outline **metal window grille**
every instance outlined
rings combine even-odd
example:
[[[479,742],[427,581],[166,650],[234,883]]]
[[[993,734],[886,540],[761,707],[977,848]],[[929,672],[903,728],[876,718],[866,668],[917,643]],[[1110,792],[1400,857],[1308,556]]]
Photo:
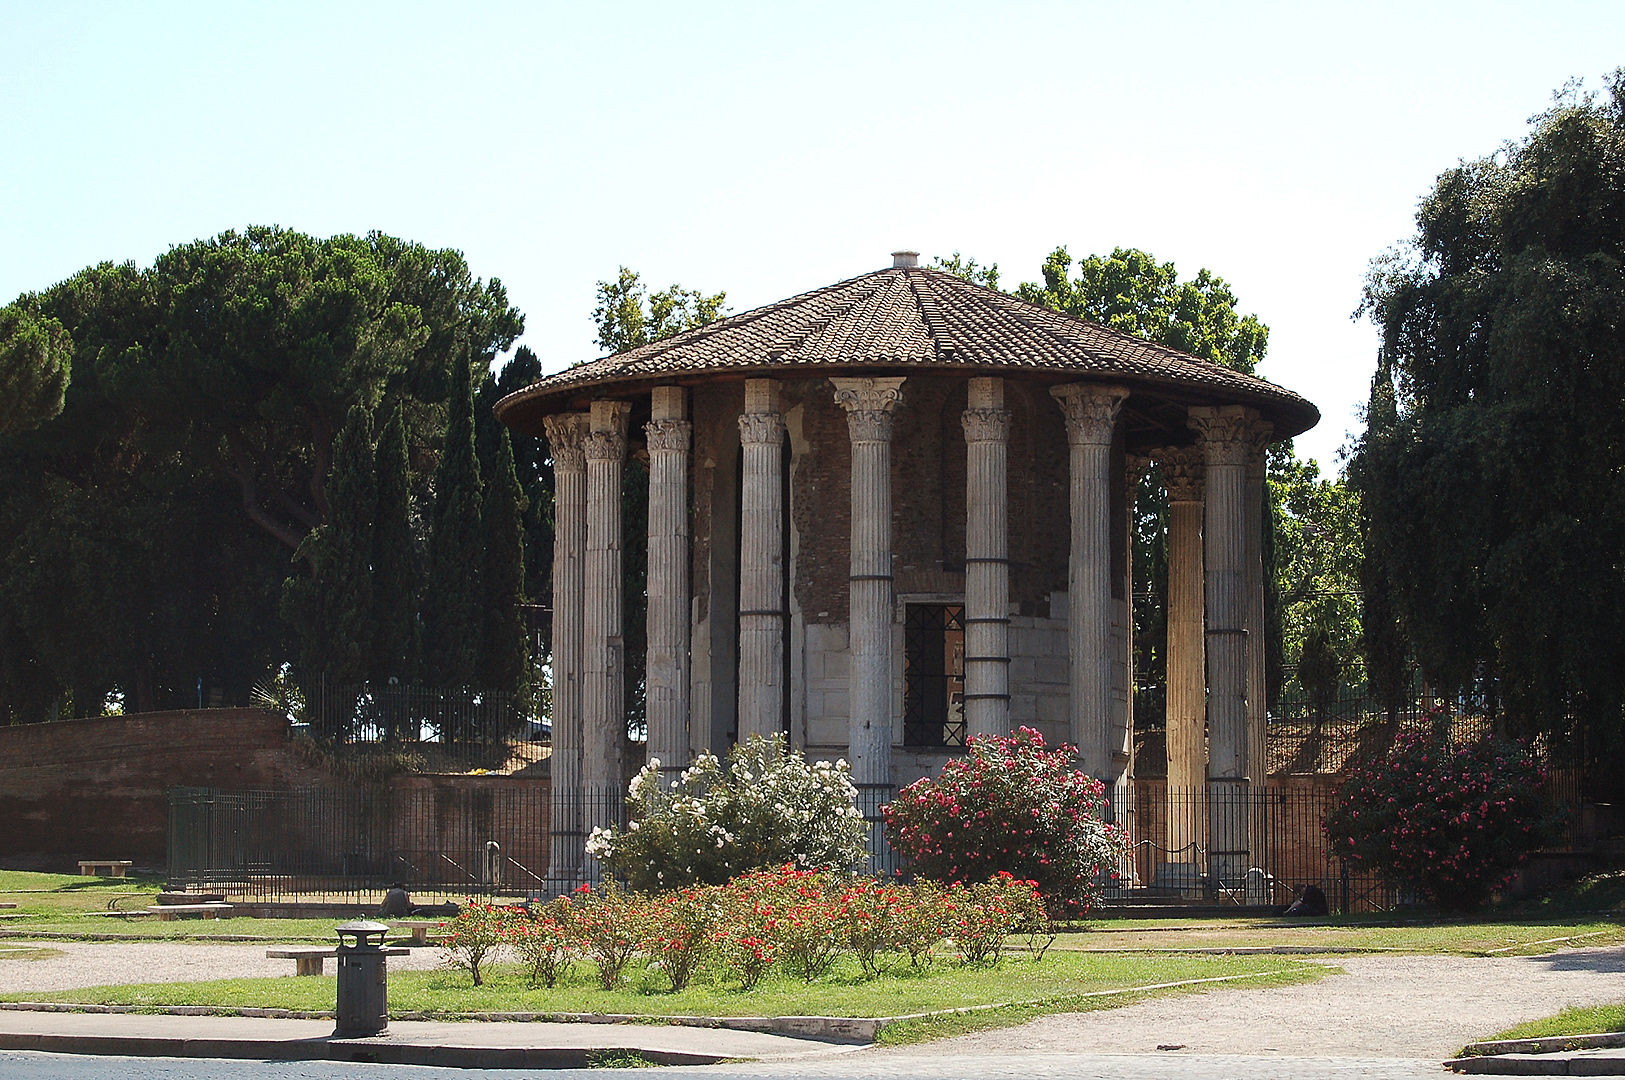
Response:
[[[905,662],[904,743],[909,746],[965,746],[966,726],[964,711],[964,664],[965,642],[963,605],[907,604],[905,616]]]

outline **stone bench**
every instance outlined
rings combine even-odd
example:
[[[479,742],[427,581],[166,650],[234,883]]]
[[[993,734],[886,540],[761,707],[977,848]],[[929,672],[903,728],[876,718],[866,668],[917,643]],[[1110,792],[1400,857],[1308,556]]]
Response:
[[[174,904],[156,905],[145,909],[150,914],[156,914],[161,921],[171,921],[183,914],[194,914],[206,918],[232,917],[233,905],[222,903],[205,903],[203,904]]]
[[[267,958],[276,959],[293,959],[296,964],[295,976],[320,976],[324,974],[324,959],[337,957],[337,947],[311,946],[291,946],[280,948],[273,948],[266,951]],[[386,948],[382,950],[385,955],[410,955],[410,948]]]
[[[0,909],[13,909],[17,907],[17,904],[13,902],[0,903]]]
[[[392,920],[387,924],[393,929],[405,929],[411,932],[409,940],[411,945],[422,947],[428,944],[428,933],[431,928],[439,928],[445,920],[435,919],[425,920]]]
[[[134,864],[132,860],[80,860],[78,863],[80,876],[106,876],[123,878],[126,874],[126,870]]]

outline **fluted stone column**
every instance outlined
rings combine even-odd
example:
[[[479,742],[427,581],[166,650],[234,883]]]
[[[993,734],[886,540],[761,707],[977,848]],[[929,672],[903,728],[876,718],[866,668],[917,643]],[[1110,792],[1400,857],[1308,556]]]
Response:
[[[1168,550],[1166,727],[1168,814],[1166,846],[1170,849],[1170,861],[1180,864],[1198,863],[1197,850],[1207,844],[1205,804],[1207,768],[1205,683],[1202,452],[1197,446],[1164,450],[1157,455],[1169,502]]]
[[[1267,861],[1268,815],[1265,801],[1257,796],[1266,789],[1268,776],[1267,735],[1266,638],[1264,631],[1264,598],[1262,557],[1263,501],[1266,470],[1266,451],[1273,428],[1268,422],[1258,421],[1253,426],[1248,451],[1244,505],[1246,545],[1244,575],[1245,624],[1247,648],[1246,669],[1246,721],[1251,799],[1250,835],[1252,851],[1250,866],[1262,866]],[[1248,875],[1248,904],[1267,904],[1273,899],[1264,893],[1262,875]]]
[[[622,521],[622,486],[630,403],[604,400],[592,402],[590,428],[584,447],[587,471],[585,589],[583,644],[583,781],[595,801],[589,804],[587,827],[605,824],[613,811],[609,802],[622,785],[621,747],[626,737],[624,704],[622,614],[623,610]]]
[[[769,379],[750,379],[745,384],[745,411],[738,419],[742,449],[739,620],[739,686],[738,735],[741,742],[752,736],[770,736],[782,732],[785,684],[784,657],[785,632],[783,543],[784,517],[782,478],[785,421],[779,406],[777,382]]]
[[[1065,416],[1070,451],[1071,529],[1069,576],[1070,739],[1079,747],[1081,770],[1109,784],[1114,779],[1111,740],[1112,719],[1113,659],[1111,647],[1111,453],[1115,421],[1129,390],[1114,386],[1080,382],[1051,389]]]
[[[652,392],[651,421],[644,427],[650,459],[648,531],[646,705],[648,759],[658,760],[663,771],[674,774],[686,766],[689,756],[688,722],[690,609],[689,596],[689,464],[692,426],[686,419],[685,391],[679,387],[656,387]]]
[[[548,417],[543,421],[551,452],[555,475],[552,646],[551,848],[548,878],[567,886],[580,880],[585,837],[581,822],[582,712],[582,632],[586,514],[586,469],[583,444],[589,426],[587,413],[568,413]]]
[[[962,417],[967,449],[965,608],[965,710],[968,736],[1009,735],[1009,585],[1007,486],[1007,446],[1011,414],[1003,408],[1003,379],[992,378],[969,379],[968,406]]]
[[[1123,540],[1125,551],[1121,600],[1118,605],[1122,634],[1117,657],[1124,688],[1124,699],[1120,713],[1120,721],[1113,735],[1113,765],[1116,775],[1110,793],[1113,820],[1127,832],[1131,842],[1139,841],[1134,794],[1136,773],[1135,702],[1136,681],[1135,662],[1134,559],[1137,499],[1140,481],[1149,465],[1149,458],[1142,454],[1128,453],[1125,457],[1124,493],[1125,505]],[[1132,848],[1119,867],[1122,887],[1139,884],[1137,863]]]
[[[893,689],[891,502],[890,450],[894,410],[901,400],[902,378],[832,379],[836,403],[846,410],[851,444],[851,522],[849,604],[850,708],[848,752],[855,784],[890,784]]]
[[[1250,780],[1249,744],[1247,728],[1247,563],[1246,514],[1247,459],[1258,421],[1257,411],[1240,406],[1190,408],[1189,423],[1196,432],[1205,462],[1204,536],[1209,752],[1209,857],[1210,887],[1238,887],[1252,858],[1247,794]]]

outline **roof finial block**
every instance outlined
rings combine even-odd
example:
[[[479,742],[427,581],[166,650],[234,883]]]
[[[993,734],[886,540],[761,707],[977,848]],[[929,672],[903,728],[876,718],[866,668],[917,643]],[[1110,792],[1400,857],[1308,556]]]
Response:
[[[892,252],[893,268],[917,268],[919,251],[901,250]]]

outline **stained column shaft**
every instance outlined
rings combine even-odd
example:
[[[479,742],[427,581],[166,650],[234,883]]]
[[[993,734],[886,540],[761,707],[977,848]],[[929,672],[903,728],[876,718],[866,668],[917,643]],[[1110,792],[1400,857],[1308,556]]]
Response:
[[[1083,383],[1051,388],[1065,416],[1070,452],[1071,542],[1069,560],[1069,606],[1068,629],[1070,685],[1069,717],[1071,738],[1079,750],[1081,770],[1109,784],[1115,779],[1112,742],[1113,700],[1113,654],[1111,648],[1111,454],[1115,422],[1128,391],[1122,387]]]
[[[1169,502],[1166,719],[1167,787],[1169,798],[1167,845],[1174,863],[1196,863],[1198,848],[1206,847],[1206,793],[1207,755],[1205,730],[1204,563],[1203,553],[1202,452],[1194,446],[1162,451],[1157,455]]]
[[[581,826],[581,783],[583,727],[581,704],[584,567],[586,516],[586,469],[583,444],[588,428],[587,413],[570,413],[546,417],[544,425],[553,461],[555,483],[554,506],[555,524],[553,574],[552,662],[551,843],[549,878],[566,884],[580,880],[585,835]]]
[[[738,418],[742,451],[739,622],[739,685],[738,736],[741,742],[753,736],[771,736],[783,730],[785,692],[784,647],[785,635],[783,542],[785,525],[782,485],[785,420],[779,409],[778,388],[775,380],[747,379],[745,412]]]
[[[901,400],[901,379],[832,379],[836,403],[846,409],[851,447],[851,522],[849,600],[850,709],[848,750],[855,784],[889,785],[891,774],[892,708],[895,676],[892,652],[891,499],[890,453],[894,410]]]
[[[1007,448],[1011,414],[1003,408],[1003,379],[975,378],[969,380],[967,410],[961,415],[967,450],[965,606],[965,712],[968,736],[996,736],[1009,734],[1009,601]]]
[[[1196,431],[1204,459],[1204,538],[1209,751],[1209,872],[1219,887],[1239,885],[1252,858],[1248,794],[1251,768],[1247,722],[1247,564],[1246,516],[1247,458],[1258,421],[1257,411],[1239,406],[1190,408],[1189,423]]]
[[[629,403],[614,401],[592,402],[590,428],[584,446],[587,480],[587,507],[583,649],[583,781],[595,802],[611,799],[622,787],[621,749],[626,740],[624,701],[622,616],[623,610],[622,523],[622,490]],[[605,824],[611,810],[607,801],[602,808],[589,809],[587,827]]]
[[[652,394],[652,420],[644,427],[650,460],[648,532],[646,703],[647,725],[647,755],[669,773],[681,770],[688,762],[690,600],[689,595],[689,467],[692,426],[686,419],[685,391],[677,387],[657,387]]]

